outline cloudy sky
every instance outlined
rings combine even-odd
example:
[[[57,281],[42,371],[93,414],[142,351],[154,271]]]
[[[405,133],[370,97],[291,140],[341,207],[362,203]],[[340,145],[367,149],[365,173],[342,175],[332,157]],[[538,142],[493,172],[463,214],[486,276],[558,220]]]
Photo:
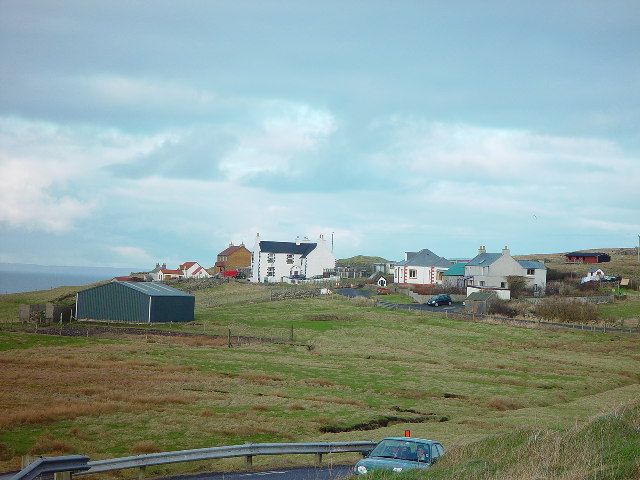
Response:
[[[208,266],[230,241],[253,244],[256,232],[273,241],[335,233],[335,255],[371,254],[399,260],[405,250],[428,248],[445,257],[472,257],[480,243],[497,252],[506,243],[514,253],[550,252],[610,246],[634,246],[640,229],[640,12],[636,1],[463,2],[311,1],[0,1],[0,262],[144,267],[193,259]]]

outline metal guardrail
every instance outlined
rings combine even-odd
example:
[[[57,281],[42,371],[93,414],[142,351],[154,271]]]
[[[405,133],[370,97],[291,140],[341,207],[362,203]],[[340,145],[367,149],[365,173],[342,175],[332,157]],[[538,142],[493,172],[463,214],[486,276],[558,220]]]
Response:
[[[90,461],[88,457],[80,456],[57,457],[41,458],[13,476],[11,480],[32,480],[44,473],[70,472],[76,475],[83,475],[132,468],[145,468],[151,466],[174,463],[238,457],[245,457],[247,465],[251,465],[253,456],[268,455],[282,455],[315,454],[319,464],[322,460],[322,455],[334,453],[364,453],[372,449],[378,443],[369,441],[356,441],[354,442],[307,443],[277,443],[249,444],[167,452],[147,454],[102,460]]]
[[[72,455],[70,456],[49,457],[41,458],[30,464],[12,477],[12,480],[32,480],[43,474],[48,474],[62,472],[78,473],[89,469],[88,463],[89,457],[78,455]]]

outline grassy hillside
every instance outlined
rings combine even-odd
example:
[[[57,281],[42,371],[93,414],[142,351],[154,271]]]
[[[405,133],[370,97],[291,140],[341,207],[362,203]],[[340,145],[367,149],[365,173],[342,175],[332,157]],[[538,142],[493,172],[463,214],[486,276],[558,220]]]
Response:
[[[595,265],[593,264],[569,264],[565,263],[564,253],[523,255],[514,257],[518,259],[530,259],[543,260],[548,268],[552,268],[564,272],[574,272],[577,278],[584,276],[584,274],[595,267],[602,268],[605,273],[609,275],[616,275],[628,277],[632,277],[640,279],[640,263],[638,263],[637,250],[634,248],[602,248],[602,249],[580,250],[586,252],[601,252],[608,253],[611,257],[611,261]]]
[[[152,335],[116,335],[67,337],[0,331],[0,471],[15,467],[24,453],[83,453],[99,458],[146,452],[249,442],[322,440],[377,439],[411,429],[414,435],[439,439],[448,447],[469,448],[482,439],[497,438],[483,458],[501,458],[501,440],[518,431],[558,432],[616,405],[629,403],[640,397],[640,339],[630,336],[556,332],[464,322],[400,311],[390,311],[338,296],[274,302],[262,301],[260,286],[232,284],[197,292],[196,321],[186,326],[165,326],[185,331],[263,336],[287,336],[293,325],[296,340],[314,347],[252,342],[232,349],[203,337],[172,337]],[[313,461],[303,458],[254,459],[257,467]],[[153,469],[150,474],[203,468],[195,464]],[[242,468],[241,460],[211,465],[206,468]],[[467,478],[452,469],[450,478]],[[460,461],[474,458],[464,454]]]
[[[374,256],[370,256],[358,255],[348,258],[335,260],[338,266],[349,266],[366,269],[370,268],[373,264],[378,263],[385,263],[390,262],[382,257]]]

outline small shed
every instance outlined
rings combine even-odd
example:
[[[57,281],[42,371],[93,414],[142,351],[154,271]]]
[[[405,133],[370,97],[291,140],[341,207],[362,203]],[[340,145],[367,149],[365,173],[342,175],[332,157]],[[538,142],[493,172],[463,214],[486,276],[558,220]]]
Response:
[[[477,291],[473,292],[466,298],[465,303],[465,310],[469,313],[481,315],[487,314],[491,300],[497,298],[496,292],[492,290],[484,290],[482,291]]]
[[[116,281],[79,291],[76,298],[76,318],[81,319],[105,320],[135,323],[186,322],[194,320],[195,297],[184,292],[160,283],[153,282],[123,282]]]
[[[463,287],[465,283],[465,263],[456,263],[443,273],[443,283],[450,286]]]
[[[374,284],[382,288],[387,288],[388,284],[393,283],[393,279],[391,275],[388,275],[378,271],[369,276],[367,280],[367,284]]]

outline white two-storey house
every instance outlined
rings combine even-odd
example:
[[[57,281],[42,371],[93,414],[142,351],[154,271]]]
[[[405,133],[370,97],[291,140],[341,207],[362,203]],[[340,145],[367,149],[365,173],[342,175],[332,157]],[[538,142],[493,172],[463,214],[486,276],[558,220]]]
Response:
[[[335,258],[322,236],[314,243],[307,239],[298,239],[294,242],[263,241],[258,233],[252,255],[252,274],[251,281],[256,282],[278,282],[287,281],[287,279],[304,277],[309,278],[321,276],[326,272],[335,270]]]
[[[545,266],[542,262],[529,260],[515,260],[510,254],[509,249],[505,246],[501,253],[487,253],[485,247],[481,246],[477,256],[475,257],[465,265],[464,273],[468,285],[480,287],[505,288],[509,288],[507,276],[520,276],[524,278],[528,287],[534,288],[534,290],[544,290],[546,283],[546,275],[547,271]]]

